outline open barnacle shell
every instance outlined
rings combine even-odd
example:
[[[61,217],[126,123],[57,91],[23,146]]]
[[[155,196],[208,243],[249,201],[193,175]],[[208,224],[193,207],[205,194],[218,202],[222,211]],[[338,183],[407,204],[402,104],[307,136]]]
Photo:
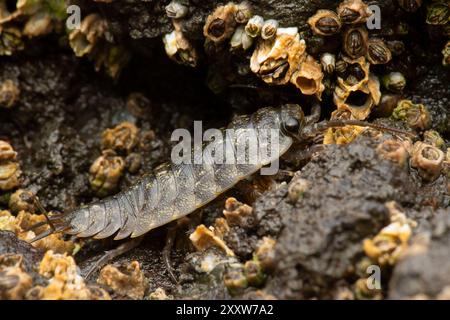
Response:
[[[238,6],[231,2],[225,5],[217,7],[215,11],[210,15],[208,16],[205,24],[203,30],[204,36],[208,39],[216,43],[219,43],[231,37],[233,33],[236,26],[236,22],[235,15],[238,10]]]
[[[340,31],[342,24],[340,19],[338,15],[334,11],[328,10],[318,10],[315,14],[308,19],[308,23],[314,33],[320,35],[324,36],[328,36],[336,34]]]
[[[345,88],[354,86],[358,87],[368,82],[369,77],[369,73],[370,65],[363,56],[356,59],[353,59],[342,55],[339,64],[345,66],[344,70],[340,70],[340,75],[338,78],[338,84],[341,83],[341,87]]]
[[[436,147],[419,141],[414,144],[413,149],[411,153],[412,154],[410,162],[411,166],[412,167],[417,169],[419,174],[424,180],[429,181],[433,181],[438,178],[440,174],[442,169],[445,156],[443,151]]]
[[[304,61],[300,65],[299,70],[293,73],[290,81],[305,95],[316,95],[320,101],[322,93],[324,91],[325,87],[322,81],[324,77],[324,73],[322,71],[321,64],[314,59],[313,57],[308,55]]]
[[[380,84],[377,77],[371,74],[366,82],[362,81],[354,85],[348,85],[342,78],[338,78],[338,86],[336,86],[333,99],[338,109],[349,110],[354,118],[358,120],[363,120],[367,118],[374,106],[379,104],[381,97]]]
[[[260,39],[252,55],[250,62],[250,67],[252,71],[260,76],[262,80],[269,84],[274,84],[281,85],[287,83],[300,64],[305,58],[306,45],[304,40],[300,40],[297,28],[278,28],[276,38],[268,40]]]
[[[346,0],[341,2],[337,9],[337,12],[343,24],[358,24],[365,23],[372,13],[366,4],[361,0]]]

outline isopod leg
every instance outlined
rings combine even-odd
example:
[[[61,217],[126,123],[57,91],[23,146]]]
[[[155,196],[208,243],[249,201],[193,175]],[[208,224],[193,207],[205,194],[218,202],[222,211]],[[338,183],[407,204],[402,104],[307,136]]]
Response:
[[[171,278],[174,282],[174,283],[178,283],[178,280],[174,272],[172,265],[171,258],[171,254],[176,237],[176,233],[179,226],[175,223],[174,225],[169,227],[167,232],[165,245],[162,251],[162,257],[165,264],[167,270]]]
[[[93,264],[87,271],[84,278],[88,279],[91,275],[104,266],[112,260],[121,255],[137,247],[142,241],[144,236],[139,236],[141,237],[132,238],[128,241],[120,245],[114,249],[105,252],[105,253],[102,257],[95,262]]]

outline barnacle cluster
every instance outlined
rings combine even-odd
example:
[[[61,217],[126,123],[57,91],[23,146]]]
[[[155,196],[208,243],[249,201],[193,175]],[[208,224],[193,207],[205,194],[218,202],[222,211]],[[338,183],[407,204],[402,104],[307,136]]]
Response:
[[[408,245],[408,241],[412,234],[412,230],[418,225],[415,221],[408,218],[406,216],[395,202],[388,202],[386,205],[390,213],[390,224],[382,229],[373,239],[365,239],[363,245],[365,253],[369,257],[380,266],[394,265],[400,255]]]
[[[108,286],[118,294],[123,296],[127,296],[132,299],[143,299],[148,288],[148,283],[137,261],[132,261],[127,265],[123,265],[118,268],[112,265],[107,265],[102,269],[96,283]]]
[[[112,41],[109,41],[111,37],[108,32],[108,25],[106,20],[96,13],[92,13],[85,17],[81,22],[81,26],[70,31],[69,36],[69,43],[77,57],[87,56],[93,62],[97,71],[104,67],[105,72],[113,78],[117,78],[119,76],[122,69],[128,62],[130,57],[128,51],[123,47],[119,45],[115,45]]]
[[[429,25],[440,28],[442,33],[446,34],[447,38],[447,41],[443,48],[442,53],[443,57],[442,64],[446,67],[450,65],[450,10],[450,5],[447,1],[443,1],[437,0],[433,1],[427,5],[427,14],[426,21]]]
[[[20,0],[14,1],[0,0],[0,55],[10,55],[24,48],[24,37],[30,38],[47,35],[52,32],[62,32],[64,21],[66,17],[66,2],[63,0],[44,0],[40,1],[30,0]]]
[[[20,166],[17,160],[17,154],[9,143],[5,141],[0,140],[0,191],[8,191],[14,189],[20,185],[20,180],[19,180],[21,173]]]
[[[142,158],[140,154],[134,151],[138,146],[140,141],[139,130],[133,123],[125,121],[119,124],[113,128],[107,129],[102,133],[101,145],[103,150],[101,156],[96,159],[90,168],[90,177],[89,179],[91,187],[99,197],[104,197],[116,191],[121,178],[126,168],[131,173],[135,173],[140,169]]]
[[[10,204],[13,212],[18,212],[14,216],[10,211],[6,210],[0,211],[0,230],[7,230],[15,233],[18,238],[25,241],[29,241],[35,237],[38,233],[43,232],[49,228],[47,225],[42,226],[32,231],[27,231],[28,228],[37,223],[45,222],[45,218],[44,215],[33,214],[28,211],[24,210],[17,211],[17,205],[13,195],[11,197]],[[48,250],[52,250],[56,253],[73,253],[76,248],[76,244],[72,241],[64,239],[61,233],[54,233],[49,236],[32,243],[33,246],[39,249]]]
[[[87,285],[82,277],[79,273],[79,270],[73,258],[64,254],[57,254],[50,250],[46,253],[39,266],[39,274],[49,279],[46,287],[40,286],[36,286],[27,293],[32,299],[55,300],[84,300],[88,299],[95,300],[111,300],[109,294],[103,289],[96,286]]]
[[[17,254],[8,253],[6,254],[0,255],[0,300],[21,300],[25,298],[27,291],[31,288],[32,284],[32,279],[23,269],[22,261],[23,257]]]
[[[103,289],[97,286],[86,285],[73,258],[64,254],[55,254],[51,250],[47,251],[39,265],[38,271],[41,276],[48,279],[44,285],[41,280],[37,285],[32,276],[25,271],[23,264],[23,257],[21,254],[9,253],[0,255],[0,299],[15,300],[23,299],[34,300],[84,300],[88,299],[95,300],[111,300],[109,294]]]

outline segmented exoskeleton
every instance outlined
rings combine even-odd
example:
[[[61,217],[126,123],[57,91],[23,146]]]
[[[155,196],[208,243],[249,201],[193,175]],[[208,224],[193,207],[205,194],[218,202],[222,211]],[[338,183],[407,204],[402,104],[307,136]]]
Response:
[[[239,133],[239,129],[251,129],[255,134],[257,140],[264,130],[266,137],[269,130],[276,130],[278,134],[278,146],[272,150],[261,150],[264,144],[261,140],[258,146],[259,159],[254,163],[237,163],[240,161],[229,161],[225,163],[203,162],[199,164],[175,164],[170,162],[159,166],[150,174],[146,174],[134,185],[111,197],[83,206],[65,214],[53,216],[49,218],[56,231],[60,231],[80,237],[92,237],[98,239],[106,238],[115,235],[114,239],[119,240],[130,236],[137,237],[155,228],[185,216],[208,203],[243,179],[279,158],[283,153],[287,151],[293,142],[293,138],[286,132],[284,125],[290,121],[303,121],[304,116],[300,107],[296,105],[287,105],[280,108],[264,108],[251,115],[238,116],[234,118],[227,128]],[[223,139],[212,143],[230,145],[234,157],[237,158],[238,144],[245,140],[235,136],[225,135]],[[270,143],[270,139],[266,139],[265,146]]]
[[[310,124],[300,106],[288,104],[277,109],[273,108],[263,108],[251,115],[238,116],[232,120],[227,129],[251,129],[255,133],[258,147],[258,161],[240,163],[236,161],[217,163],[210,161],[204,161],[199,164],[182,164],[166,163],[156,168],[153,173],[145,175],[133,186],[111,197],[86,205],[64,214],[47,217],[52,229],[38,236],[36,240],[53,232],[60,231],[80,237],[106,238],[115,235],[114,239],[119,240],[128,237],[138,237],[151,230],[187,215],[211,201],[243,179],[276,160],[288,150],[295,140],[302,141],[313,137],[319,132],[329,127],[342,126],[348,124],[370,126],[400,132],[400,131],[358,121],[332,121]],[[225,135],[222,140],[215,140],[216,147],[223,145],[230,146],[235,160],[242,140],[237,135],[233,136]],[[267,133],[270,129],[278,133],[278,144],[275,149],[267,145],[271,140],[267,139]],[[318,120],[318,115],[312,117],[314,122]],[[262,142],[263,133],[266,139]]]

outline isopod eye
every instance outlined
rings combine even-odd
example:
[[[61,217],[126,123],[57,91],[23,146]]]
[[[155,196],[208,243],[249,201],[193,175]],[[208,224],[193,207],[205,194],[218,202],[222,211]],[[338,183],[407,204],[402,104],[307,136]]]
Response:
[[[286,119],[284,123],[284,127],[287,132],[294,134],[298,133],[299,129],[300,129],[300,125],[299,121],[295,118],[294,117],[290,117]]]

